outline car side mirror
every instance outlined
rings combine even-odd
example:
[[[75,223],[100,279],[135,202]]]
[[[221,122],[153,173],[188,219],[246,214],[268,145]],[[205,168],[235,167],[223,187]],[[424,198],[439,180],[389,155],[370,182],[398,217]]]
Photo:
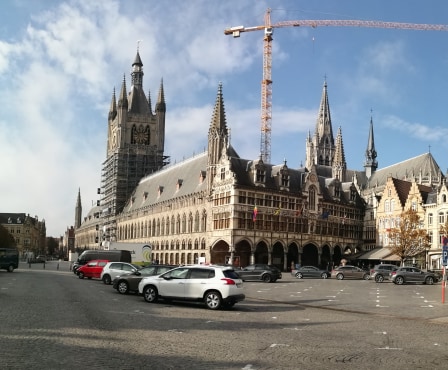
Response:
[[[141,274],[139,271],[135,271],[134,273],[136,276],[140,276]]]

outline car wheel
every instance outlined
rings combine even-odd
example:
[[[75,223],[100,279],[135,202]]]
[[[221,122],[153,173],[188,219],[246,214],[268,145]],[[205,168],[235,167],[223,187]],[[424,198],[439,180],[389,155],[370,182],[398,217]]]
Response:
[[[378,273],[375,277],[375,282],[380,283],[381,283],[385,280],[384,279],[383,275],[379,274]]]
[[[220,308],[222,304],[222,299],[220,293],[217,291],[210,291],[205,294],[204,301],[207,307],[208,308],[212,310],[216,310]]]
[[[336,278],[339,280],[343,280],[344,279],[344,275],[342,273],[338,273],[340,274],[337,274]]]
[[[324,273],[320,276],[324,279],[327,279],[328,278],[328,274],[326,273]]]
[[[117,287],[117,291],[121,294],[127,294],[129,291],[128,283],[124,281],[119,281]]]
[[[265,274],[264,276],[263,274],[262,280],[266,283],[270,283],[272,280],[270,275],[269,274]]]
[[[104,284],[109,285],[111,284],[111,279],[110,275],[107,275],[107,274],[103,276],[102,280]]]
[[[299,272],[298,271],[295,275],[296,278],[301,279],[303,278],[303,274]]]
[[[404,281],[404,278],[401,276],[397,276],[395,279],[395,283],[398,285],[403,285]]]
[[[79,273],[78,274],[79,279],[84,279],[84,274],[81,272]]]
[[[370,279],[370,275],[368,274],[364,274],[363,276],[363,280],[369,280]]]
[[[145,286],[143,290],[143,295],[146,302],[153,303],[157,302],[158,298],[158,293],[157,289],[153,286],[151,285],[147,285],[149,286]]]
[[[430,276],[429,276],[425,279],[425,283],[428,285],[433,285],[434,283],[434,278]]]
[[[7,269],[8,272],[13,272],[14,271],[14,267],[11,265],[9,265]]]

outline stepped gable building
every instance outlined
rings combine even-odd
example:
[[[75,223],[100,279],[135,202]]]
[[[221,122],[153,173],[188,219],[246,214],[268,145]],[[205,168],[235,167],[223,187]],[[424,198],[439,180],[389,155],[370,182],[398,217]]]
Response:
[[[289,168],[286,160],[280,164],[264,163],[261,158],[242,159],[231,144],[225,113],[223,91],[220,83],[208,132],[208,146],[206,151],[174,165],[168,165],[163,149],[166,108],[162,84],[154,115],[141,89],[143,73],[141,60],[138,53],[133,65],[133,87],[127,96],[124,80],[117,107],[114,93],[109,115],[108,127],[107,158],[103,166],[101,200],[90,211],[76,231],[76,247],[81,248],[101,248],[104,241],[146,243],[152,246],[152,258],[160,263],[187,264],[202,261],[209,263],[231,263],[237,266],[245,266],[254,263],[266,263],[276,265],[284,271],[296,264],[330,267],[344,259],[352,259],[377,246],[377,234],[376,213],[389,176],[431,187],[438,185],[444,177],[430,153],[378,170],[377,153],[375,149],[373,123],[371,118],[363,171],[347,169],[341,126],[337,131],[336,140],[333,136],[327,85],[325,81],[314,134],[306,138],[306,166],[298,169]],[[140,176],[130,170],[141,164]]]

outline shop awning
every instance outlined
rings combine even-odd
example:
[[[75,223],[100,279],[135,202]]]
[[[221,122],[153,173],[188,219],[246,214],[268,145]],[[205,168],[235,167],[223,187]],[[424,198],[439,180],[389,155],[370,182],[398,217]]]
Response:
[[[375,248],[359,256],[358,259],[363,260],[365,259],[370,260],[385,260],[386,257],[391,255],[392,253],[390,249],[386,247],[382,247],[380,248]]]

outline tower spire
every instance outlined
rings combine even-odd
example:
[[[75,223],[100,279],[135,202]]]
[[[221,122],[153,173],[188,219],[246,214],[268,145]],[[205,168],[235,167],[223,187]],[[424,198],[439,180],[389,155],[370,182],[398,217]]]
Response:
[[[162,78],[160,85],[157,102],[155,108],[156,112],[166,112],[166,106],[164,92],[163,80]]]
[[[364,165],[367,178],[370,178],[373,173],[374,173],[378,166],[378,163],[376,159],[377,155],[374,142],[373,119],[371,115],[370,123],[368,139],[367,147],[365,155],[366,160],[365,161]]]

